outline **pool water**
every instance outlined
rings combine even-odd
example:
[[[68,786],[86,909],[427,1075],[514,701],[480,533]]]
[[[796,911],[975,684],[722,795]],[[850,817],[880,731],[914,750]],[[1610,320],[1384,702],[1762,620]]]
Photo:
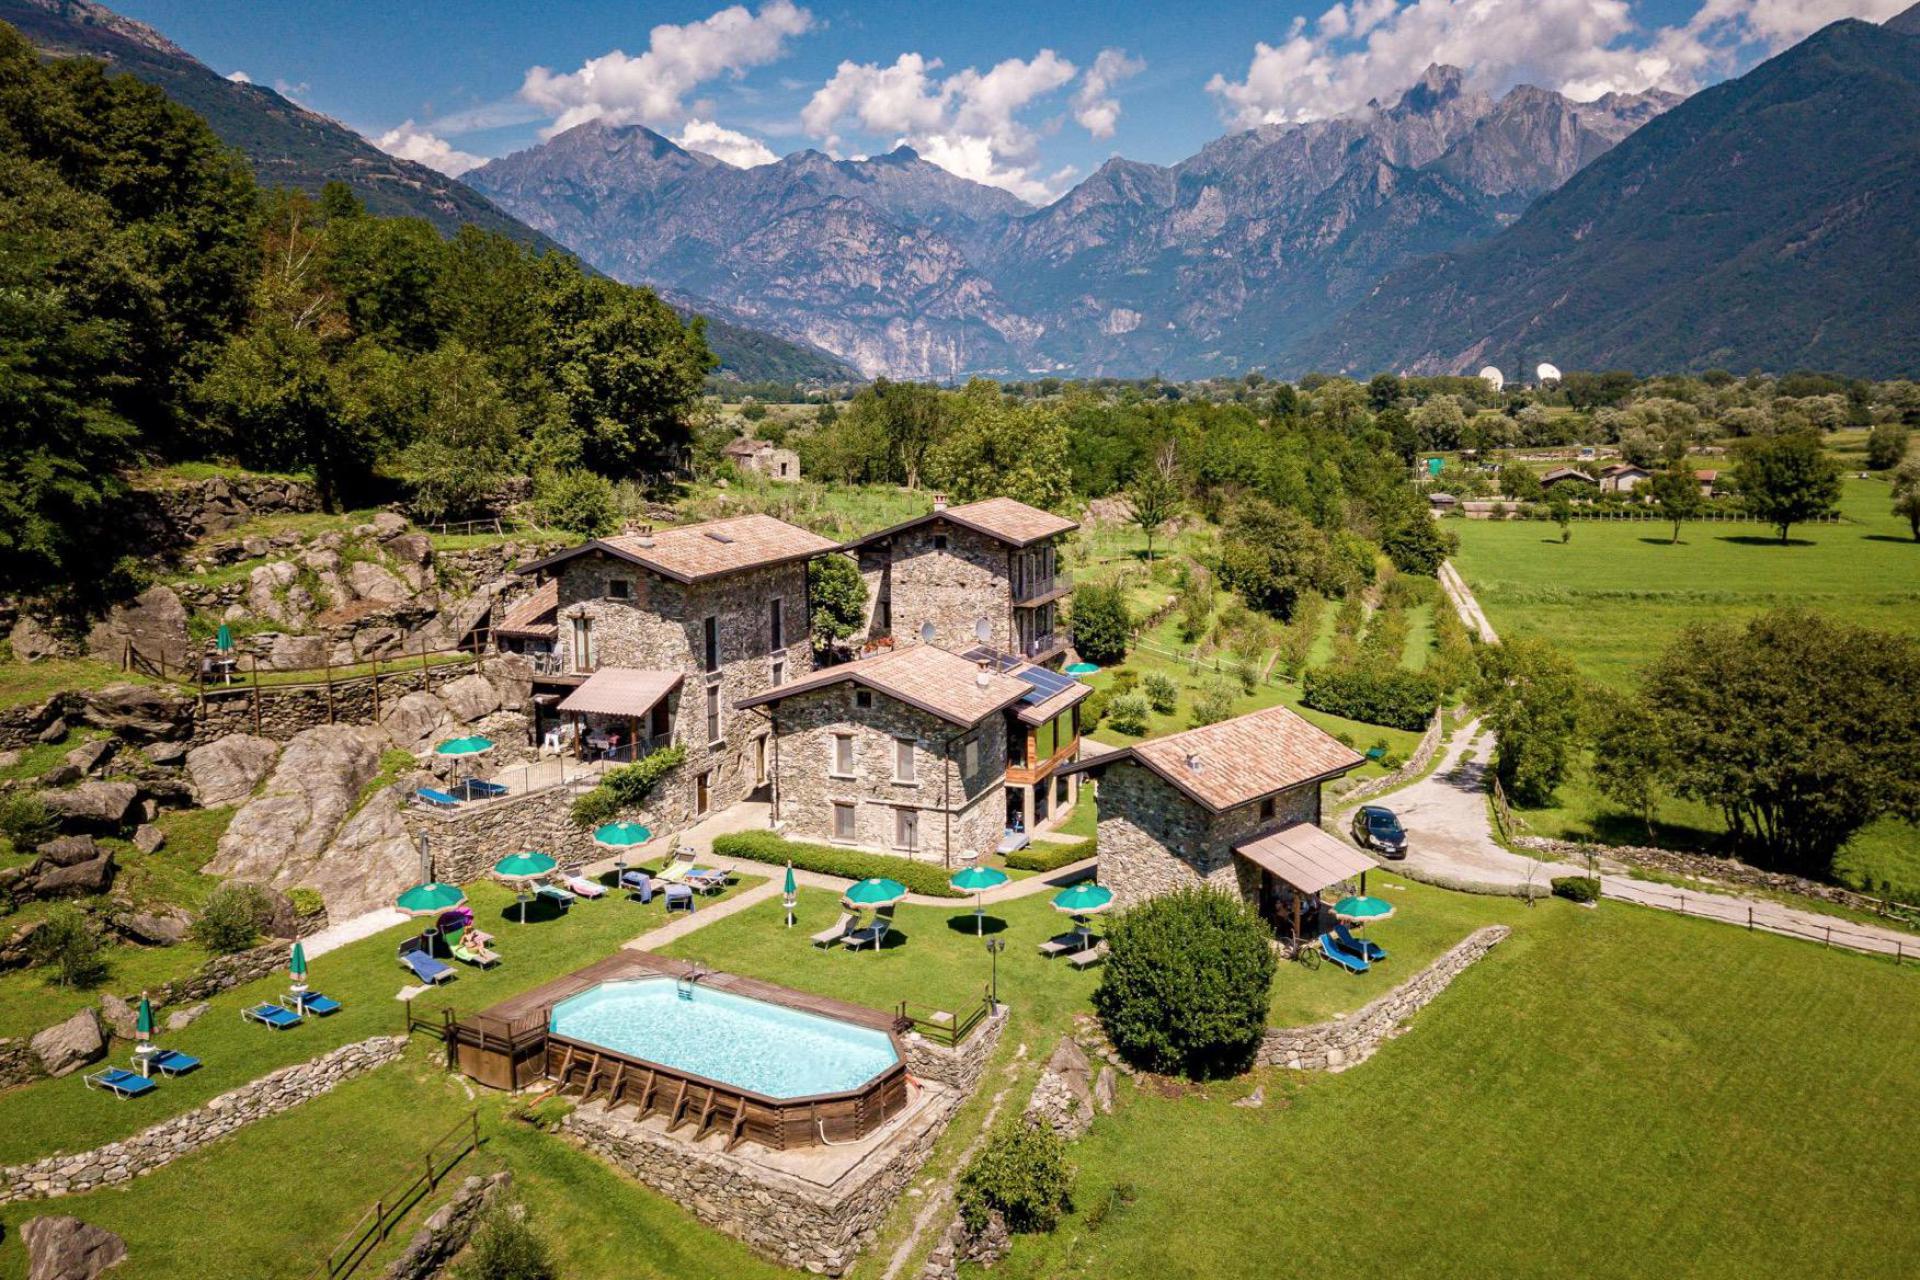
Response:
[[[605,983],[553,1006],[550,1032],[772,1098],[785,1099],[853,1090],[894,1065],[898,1058],[887,1033],[723,991],[694,986],[684,997],[671,977]]]

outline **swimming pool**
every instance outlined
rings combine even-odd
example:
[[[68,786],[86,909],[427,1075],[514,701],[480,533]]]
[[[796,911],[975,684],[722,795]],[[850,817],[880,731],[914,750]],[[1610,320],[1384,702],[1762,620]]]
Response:
[[[603,983],[552,1006],[548,1032],[771,1099],[784,1100],[845,1093],[859,1088],[900,1062],[892,1038],[883,1031],[696,984],[685,986],[666,976]]]

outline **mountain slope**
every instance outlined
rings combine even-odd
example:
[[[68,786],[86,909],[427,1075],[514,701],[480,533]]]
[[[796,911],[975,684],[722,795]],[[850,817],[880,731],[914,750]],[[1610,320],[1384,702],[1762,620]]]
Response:
[[[1511,368],[1544,358],[1565,367],[1830,369],[1880,376],[1920,368],[1920,72],[1920,39],[1891,28],[1843,20],[1740,77],[1703,92],[1640,130],[1534,206],[1507,231],[1478,247],[1424,261],[1387,277],[1368,299],[1298,351],[1296,363],[1364,372],[1382,368],[1460,372],[1489,363]]]

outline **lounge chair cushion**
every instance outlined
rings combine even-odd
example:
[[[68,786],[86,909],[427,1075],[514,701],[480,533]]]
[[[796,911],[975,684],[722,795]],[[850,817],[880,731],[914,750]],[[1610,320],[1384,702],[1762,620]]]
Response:
[[[460,801],[454,796],[443,791],[429,788],[421,788],[416,791],[417,798],[434,807],[457,807]]]
[[[293,1011],[277,1004],[264,1003],[243,1011],[243,1015],[246,1019],[259,1022],[275,1030],[285,1029],[298,1025],[302,1020],[301,1016]]]
[[[339,1011],[343,1006],[338,1001],[319,993],[309,992],[296,998],[296,1002],[304,1012],[318,1016],[325,1016]]]
[[[836,923],[827,929],[812,935],[811,940],[814,945],[821,946],[830,945],[843,939],[854,925],[855,917],[850,913],[842,913]]]
[[[153,1081],[131,1071],[115,1067],[83,1078],[87,1085],[108,1089],[123,1099],[152,1091],[157,1087]]]
[[[402,954],[400,958],[402,963],[412,971],[417,978],[431,985],[454,977],[455,971],[443,962],[420,951],[411,951]]]
[[[150,1065],[168,1075],[184,1074],[202,1066],[201,1060],[175,1050],[167,1049],[153,1055],[150,1061]]]
[[[605,895],[606,891],[604,886],[592,880],[580,875],[569,874],[563,877],[565,887],[575,895],[591,899],[597,899]]]

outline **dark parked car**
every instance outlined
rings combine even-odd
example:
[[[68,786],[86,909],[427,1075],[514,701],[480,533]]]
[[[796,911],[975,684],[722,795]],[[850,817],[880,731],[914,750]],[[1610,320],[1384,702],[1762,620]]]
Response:
[[[1406,832],[1393,812],[1383,806],[1365,805],[1354,814],[1352,830],[1355,841],[1364,849],[1372,849],[1389,859],[1405,859],[1407,852]]]

